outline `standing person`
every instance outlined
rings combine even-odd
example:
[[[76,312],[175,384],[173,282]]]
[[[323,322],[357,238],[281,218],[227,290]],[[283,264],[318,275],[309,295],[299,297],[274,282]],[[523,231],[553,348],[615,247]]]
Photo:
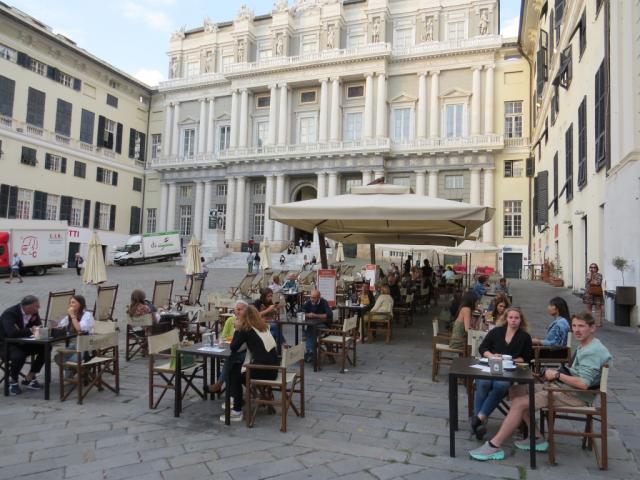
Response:
[[[554,319],[547,329],[547,337],[543,339],[533,337],[533,345],[554,346],[559,346],[563,347],[567,345],[568,334],[570,330],[569,320],[570,316],[568,305],[564,299],[560,297],[554,297],[549,301],[548,310],[549,315]]]
[[[260,266],[261,257],[259,256],[258,252],[256,252],[253,258],[254,271],[257,273],[259,272]]]
[[[204,257],[200,257],[201,265],[201,272],[200,274],[203,279],[207,277],[209,270],[207,264],[206,266],[206,261]]]
[[[248,250],[249,252],[253,252],[254,246],[254,242],[255,244],[253,237],[252,237],[248,240],[247,245],[248,243]]]
[[[302,237],[299,238],[298,244],[300,249],[300,253],[303,253],[304,241]]]
[[[590,314],[595,306],[596,314],[596,327],[602,327],[603,321],[603,314],[602,310],[603,300],[603,295],[602,282],[603,278],[601,272],[600,274],[598,264],[592,263],[586,276],[585,283],[585,292],[583,297],[583,301],[588,307]]]
[[[254,256],[252,252],[249,252],[246,258],[248,273],[253,273]]]
[[[403,268],[403,275],[405,276],[410,275],[410,271],[412,266],[412,255],[408,255],[407,260],[405,260]]]
[[[286,261],[285,255],[283,254],[281,254],[279,261],[280,265],[283,266],[284,266],[284,265]]]
[[[84,263],[84,259],[83,258],[78,251],[75,254],[75,266],[77,275],[80,276],[81,274],[82,267]]]
[[[23,283],[23,281],[20,272],[20,268],[22,267],[23,263],[19,256],[17,252],[15,252],[11,260],[10,271],[9,279],[5,282],[9,285],[11,283],[13,278],[17,276],[19,283]]]
[[[26,295],[19,304],[7,308],[0,316],[0,340],[11,338],[30,337],[42,323],[38,313],[40,306],[38,298],[32,295]],[[45,362],[43,347],[28,344],[26,345],[10,345],[8,351],[10,366],[8,374],[10,378],[10,395],[16,395],[22,393],[18,381],[20,372],[25,363],[27,356],[35,355],[28,373],[22,383],[29,389],[35,390],[42,388],[36,378],[36,374],[40,371]]]
[[[310,299],[302,306],[305,313],[305,319],[319,319],[324,321],[316,326],[318,328],[328,328],[333,320],[333,313],[326,300],[322,298],[320,293],[317,289],[311,290]],[[305,361],[308,363],[313,362],[315,356],[317,339],[313,335],[313,330],[310,326],[305,329],[306,336],[305,345]]]

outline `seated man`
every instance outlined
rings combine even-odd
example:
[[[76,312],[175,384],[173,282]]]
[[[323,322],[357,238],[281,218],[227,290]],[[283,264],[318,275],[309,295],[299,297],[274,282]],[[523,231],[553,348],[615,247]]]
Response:
[[[303,310],[305,314],[306,319],[320,319],[325,321],[317,325],[317,328],[327,328],[331,325],[333,318],[333,313],[326,300],[322,298],[320,292],[315,289],[311,291],[310,298],[303,306]],[[313,330],[311,327],[307,327],[305,331],[306,335],[305,346],[305,361],[310,363],[314,361],[317,340],[313,334]]]
[[[599,384],[602,366],[611,361],[611,356],[609,352],[599,340],[593,336],[596,329],[594,317],[588,313],[582,313],[572,316],[572,328],[573,334],[579,344],[572,362],[566,374],[562,370],[548,369],[544,370],[544,379],[560,387],[564,386],[568,388],[586,390],[595,387]],[[510,392],[511,404],[510,409],[499,430],[494,437],[478,448],[469,452],[471,457],[479,461],[494,460],[501,460],[505,458],[505,453],[501,446],[518,427],[523,419],[529,427],[529,433],[535,429],[536,441],[536,451],[542,452],[547,451],[549,446],[536,427],[535,419],[530,419],[528,413],[529,403],[526,385],[511,387]],[[555,405],[578,406],[585,406],[594,400],[594,396],[587,394],[554,392],[554,401]],[[536,385],[535,402],[536,408],[545,408],[548,404],[548,392],[543,390],[544,385]],[[529,450],[530,444],[529,439],[514,442],[517,448],[523,450]]]
[[[499,283],[495,285],[495,294],[502,293],[506,295],[510,295],[509,289],[506,278],[500,278]]]
[[[442,273],[442,277],[445,281],[446,283],[450,283],[454,282],[455,278],[455,273],[450,265],[448,266],[447,266],[445,271]]]
[[[34,334],[35,328],[42,325],[38,312],[40,306],[38,298],[32,295],[26,295],[20,303],[5,310],[0,317],[0,341],[9,338],[29,337]],[[36,355],[31,364],[30,371],[22,382],[27,388],[35,390],[42,388],[35,376],[44,364],[44,351],[41,346],[33,345],[10,345],[8,352],[10,364],[10,394],[15,395],[23,393],[18,383],[19,376],[28,355]]]
[[[483,275],[482,275],[480,276],[479,276],[476,283],[473,288],[473,291],[476,296],[477,300],[480,301],[487,291],[487,277]]]

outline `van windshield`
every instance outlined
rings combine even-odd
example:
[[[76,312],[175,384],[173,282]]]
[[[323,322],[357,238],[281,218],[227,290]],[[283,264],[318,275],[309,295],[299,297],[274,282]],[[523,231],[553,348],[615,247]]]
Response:
[[[130,245],[126,245],[123,247],[125,252],[131,253],[136,252],[140,250],[140,244],[134,244]]]

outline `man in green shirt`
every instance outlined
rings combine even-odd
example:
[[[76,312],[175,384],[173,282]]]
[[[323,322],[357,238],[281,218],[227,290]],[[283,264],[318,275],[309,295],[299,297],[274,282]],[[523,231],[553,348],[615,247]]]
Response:
[[[554,369],[546,369],[543,375],[546,382],[553,382],[560,387],[564,386],[572,389],[585,390],[595,387],[599,384],[602,367],[611,362],[611,355],[604,345],[594,337],[596,327],[594,318],[588,313],[582,313],[572,316],[572,331],[578,346],[567,373]],[[529,427],[530,433],[535,430],[536,440],[536,451],[543,452],[547,451],[549,446],[547,442],[535,426],[535,419],[530,419],[528,415],[529,403],[527,392],[527,385],[513,386],[510,390],[511,405],[509,412],[495,436],[480,447],[469,452],[471,457],[479,461],[494,460],[501,460],[505,458],[504,450],[500,447],[519,426],[523,419]],[[593,400],[595,396],[587,394],[554,392],[554,401],[555,405],[576,406],[586,406]],[[548,392],[543,390],[544,385],[536,385],[535,406],[542,409],[548,405]],[[519,450],[529,450],[530,444],[529,439],[514,442]]]

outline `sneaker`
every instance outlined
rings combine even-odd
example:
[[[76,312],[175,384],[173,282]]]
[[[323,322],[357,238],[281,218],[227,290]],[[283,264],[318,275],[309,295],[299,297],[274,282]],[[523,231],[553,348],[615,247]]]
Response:
[[[313,353],[314,352],[306,352],[304,355],[304,361],[307,363],[313,363],[314,358]]]
[[[10,396],[11,395],[17,395],[22,393],[22,391],[18,383],[11,383],[9,389]]]
[[[231,409],[233,409],[234,397],[230,397],[230,403]],[[224,411],[225,407],[225,402],[222,402],[221,405],[221,407]]]
[[[493,447],[486,441],[482,446],[469,452],[470,455],[473,459],[481,461],[494,460],[503,460],[505,457],[504,449]]]
[[[242,411],[236,411],[232,409],[230,412],[230,421],[233,422],[239,422],[243,420],[243,415]],[[225,422],[225,416],[224,414],[220,416],[220,421]]]
[[[31,380],[22,380],[22,385],[31,390],[38,390],[42,388],[42,386],[35,378]]]
[[[535,442],[535,448],[536,452],[547,452],[549,447],[548,442],[543,438],[536,438]],[[530,438],[525,439],[514,442],[514,445],[520,450],[529,451],[530,449]]]

